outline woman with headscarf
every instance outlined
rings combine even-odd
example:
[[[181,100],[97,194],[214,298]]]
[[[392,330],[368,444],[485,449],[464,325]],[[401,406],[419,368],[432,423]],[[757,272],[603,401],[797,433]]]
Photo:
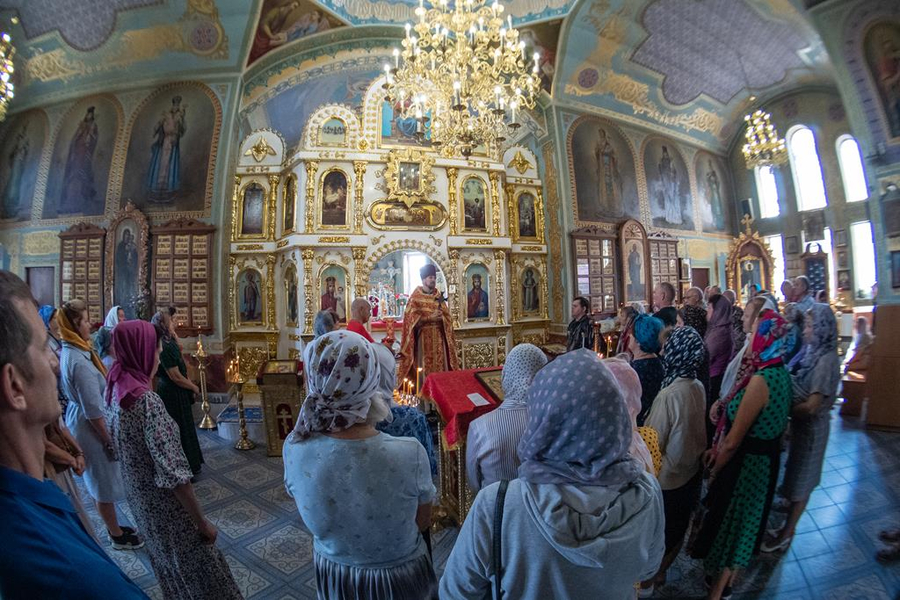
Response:
[[[44,428],[45,436],[44,443],[45,453],[44,474],[46,478],[52,479],[71,501],[85,530],[96,540],[93,526],[85,510],[72,475],[82,476],[85,468],[85,461],[83,452],[65,424],[63,419],[68,402],[61,390],[58,379],[58,399],[62,409],[61,415],[57,422],[49,424]],[[59,358],[62,348],[57,317],[58,310],[48,304],[39,308],[39,313],[47,329],[49,347]]]
[[[782,360],[786,322],[774,310],[766,309],[760,313],[750,334],[751,344],[743,358],[735,386],[724,400],[723,422],[725,435],[708,455],[707,464],[710,470],[709,490],[703,502],[706,514],[691,550],[694,558],[702,558],[710,587],[709,600],[715,600],[729,596],[736,571],[748,566],[752,556],[758,552],[778,478],[781,437],[787,425],[791,400],[791,380]]]
[[[498,408],[474,420],[469,427],[466,440],[466,464],[468,486],[475,492],[495,482],[516,477],[520,461],[517,452],[517,446],[526,428],[528,415],[525,401],[528,390],[534,377],[548,362],[543,350],[531,344],[524,343],[516,346],[509,352],[501,374],[501,383],[505,398]]]
[[[376,356],[380,375],[380,391],[383,398],[388,399],[392,418],[381,422],[376,425],[376,429],[381,432],[396,437],[410,437],[418,440],[425,449],[433,477],[437,475],[437,459],[430,427],[424,413],[414,406],[402,406],[397,403],[393,393],[397,382],[396,373],[396,359],[392,351],[385,345],[372,342],[371,346]]]
[[[435,491],[425,450],[415,439],[385,435],[373,426],[391,415],[386,400],[382,397],[379,368],[371,344],[357,334],[343,330],[329,332],[309,343],[303,353],[307,390],[296,427],[283,446],[286,491],[294,498],[304,523],[314,536],[314,558],[318,598],[333,600],[423,600],[437,597],[437,582],[421,531],[429,527]]]
[[[76,299],[66,302],[57,314],[62,342],[60,365],[60,380],[64,395],[69,401],[66,413],[66,424],[84,453],[85,465],[83,480],[86,488],[96,503],[98,511],[106,526],[113,548],[121,550],[141,548],[143,544],[133,528],[119,526],[115,504],[124,500],[125,496],[118,459],[106,422],[104,398],[106,369],[90,345],[90,322],[86,305],[83,301]]]
[[[638,427],[636,420],[641,408],[641,398],[642,390],[640,380],[636,372],[625,360],[617,357],[603,360],[603,364],[608,368],[616,379],[619,387],[623,394],[626,407],[632,426],[632,438],[629,450],[631,456],[640,462],[646,471],[656,476],[660,472],[662,458],[659,449],[657,432],[650,426]]]
[[[218,530],[205,518],[190,481],[192,474],[182,449],[176,425],[167,413],[159,396],[151,390],[151,381],[159,361],[161,330],[144,321],[134,320],[120,323],[112,332],[117,350],[117,361],[109,373],[105,399],[110,408],[110,428],[121,463],[127,498],[136,522],[144,534],[150,561],[166,600],[206,598],[238,599],[242,597],[223,554],[214,546]]]
[[[708,325],[704,340],[710,358],[709,371],[709,386],[706,390],[707,411],[715,401],[719,399],[723,379],[729,363],[734,352],[732,326],[732,304],[728,298],[719,294],[711,297],[707,307],[707,319]],[[707,424],[707,443],[711,442],[714,429]]]
[[[199,393],[199,387],[187,378],[187,368],[174,332],[174,324],[168,311],[160,311],[155,314],[151,322],[163,329],[162,349],[157,377],[157,392],[162,399],[166,409],[178,426],[183,450],[187,458],[194,476],[198,475],[204,462],[194,421],[192,409],[195,395]]]
[[[636,317],[640,314],[644,314],[643,306],[639,303],[632,303],[634,304],[625,306],[620,309],[618,318],[620,334],[615,352],[617,356],[629,352],[630,341],[633,336],[633,324]]]
[[[667,570],[678,555],[694,509],[699,498],[702,481],[702,456],[707,448],[705,427],[706,415],[706,395],[702,385],[697,378],[698,369],[705,356],[703,338],[691,327],[685,326],[674,330],[668,338],[663,349],[666,375],[645,424],[657,431],[662,459],[662,466],[658,478],[663,494],[665,513],[665,537],[666,553],[656,577],[643,584],[642,588],[652,590],[654,584],[664,584]]]
[[[870,361],[872,345],[874,344],[874,338],[869,331],[869,327],[868,320],[864,317],[858,317],[856,321],[856,336],[850,348],[847,353],[843,366],[844,372],[853,372],[861,374],[865,373],[868,369]]]
[[[658,355],[661,349],[660,342],[660,334],[664,327],[664,323],[657,317],[645,314],[637,316],[634,321],[633,334],[629,349],[633,357],[631,364],[632,368],[638,373],[642,389],[641,403],[642,407],[637,419],[638,426],[642,426],[665,377],[665,371],[662,361]]]
[[[794,400],[791,412],[791,427],[790,446],[781,493],[787,501],[787,520],[779,532],[761,547],[764,552],[773,552],[785,549],[790,545],[797,524],[804,511],[812,492],[820,482],[824,458],[830,430],[830,411],[838,392],[841,377],[840,362],[837,352],[837,323],[832,309],[827,304],[817,303],[807,313],[804,334],[805,346],[791,364]]]
[[[119,306],[113,306],[108,312],[106,316],[102,327],[100,327],[94,335],[94,342],[95,350],[106,368],[108,372],[111,369],[115,361],[115,352],[112,343],[112,331],[118,323],[125,321],[125,311]]]
[[[497,583],[504,598],[523,600],[549,599],[585,600],[634,597],[634,583],[655,573],[664,552],[662,499],[656,479],[628,454],[632,439],[632,427],[615,377],[592,351],[576,350],[556,358],[537,374],[528,393],[528,425],[519,445],[519,479],[492,484],[479,492],[462,527],[441,581],[441,598],[483,599],[491,597],[491,588]],[[499,538],[499,564],[492,564],[492,539]],[[494,530],[495,515],[503,516],[499,532]]]

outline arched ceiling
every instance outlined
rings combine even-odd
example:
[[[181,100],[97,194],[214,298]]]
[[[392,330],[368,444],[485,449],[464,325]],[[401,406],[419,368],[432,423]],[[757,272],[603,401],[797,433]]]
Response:
[[[541,73],[557,104],[571,109],[607,113],[686,136],[710,147],[723,147],[735,132],[751,93],[765,99],[802,85],[831,84],[831,64],[819,36],[805,14],[804,0],[513,0],[504,4],[518,26],[530,30],[523,35],[547,58]],[[410,19],[418,0],[0,0],[0,17],[20,19],[11,29],[18,51],[16,60],[19,95],[13,110],[137,81],[240,74],[252,63],[252,72],[290,54],[300,41],[339,27],[379,24],[397,25]]]
[[[751,93],[764,100],[784,91],[805,85],[832,84],[832,66],[821,39],[801,7],[788,0],[585,0],[577,5],[564,23],[553,95],[559,103],[591,107],[625,116],[648,125],[661,126],[714,147],[724,145],[733,136],[742,113],[748,110]]]

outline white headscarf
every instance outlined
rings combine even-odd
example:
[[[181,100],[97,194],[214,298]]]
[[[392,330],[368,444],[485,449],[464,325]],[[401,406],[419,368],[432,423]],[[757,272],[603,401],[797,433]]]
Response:
[[[335,432],[342,431],[367,420],[372,402],[381,402],[380,383],[380,372],[375,354],[370,344],[360,335],[344,330],[327,333],[311,342],[306,348],[304,354],[304,369],[307,387],[307,395],[301,407],[298,421],[288,441],[294,443],[308,439],[315,433]]]
[[[110,330],[114,329],[116,325],[120,322],[118,316],[118,311],[121,307],[117,305],[112,307],[108,312],[105,318],[103,326]]]
[[[396,375],[396,360],[391,350],[382,343],[371,344],[379,370],[379,389],[382,395],[389,403],[391,407],[398,406],[394,399],[393,393],[397,382]]]
[[[502,369],[501,382],[504,394],[504,400],[500,407],[520,407],[525,405],[527,393],[533,379],[537,372],[547,364],[548,360],[543,351],[535,345],[528,343],[523,343],[514,347],[508,355]]]
[[[741,365],[744,356],[752,341],[752,336],[748,335],[747,336],[743,346],[734,356],[729,363],[724,374],[721,386],[718,400],[726,398],[736,382],[737,375]],[[770,295],[761,295],[764,299],[763,305],[758,314],[760,314],[766,310],[772,310],[779,313],[777,304]]]

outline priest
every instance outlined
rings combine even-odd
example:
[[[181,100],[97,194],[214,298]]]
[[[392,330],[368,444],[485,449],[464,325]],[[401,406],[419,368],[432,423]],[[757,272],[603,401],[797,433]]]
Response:
[[[451,317],[447,300],[436,287],[436,267],[432,264],[427,264],[420,269],[421,284],[411,295],[404,312],[398,376],[402,385],[404,377],[415,383],[418,368],[422,368],[420,384],[429,373],[459,369]]]

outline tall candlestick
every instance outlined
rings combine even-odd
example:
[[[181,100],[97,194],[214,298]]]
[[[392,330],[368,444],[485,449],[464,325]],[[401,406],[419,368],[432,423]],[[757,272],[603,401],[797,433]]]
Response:
[[[421,367],[417,368],[416,379],[416,396],[419,396],[421,391],[421,378],[423,369]]]

